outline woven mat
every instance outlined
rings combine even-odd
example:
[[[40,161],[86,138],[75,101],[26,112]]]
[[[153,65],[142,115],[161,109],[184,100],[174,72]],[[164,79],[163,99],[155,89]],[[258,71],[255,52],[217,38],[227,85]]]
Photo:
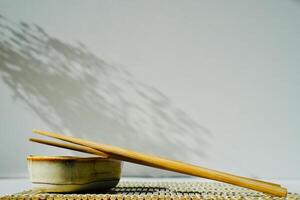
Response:
[[[108,191],[77,194],[66,194],[44,193],[39,193],[33,190],[30,190],[15,194],[2,197],[0,199],[21,199],[26,200],[28,199],[37,200],[41,199],[46,200],[128,200],[132,199],[137,200],[152,200],[169,199],[167,200],[176,199],[188,199],[195,200],[193,199],[210,200],[228,200],[235,199],[233,200],[248,199],[254,200],[274,199],[300,200],[300,194],[288,194],[287,198],[274,197],[258,192],[222,183],[212,182],[205,183],[201,182],[127,182],[121,181],[118,186]]]

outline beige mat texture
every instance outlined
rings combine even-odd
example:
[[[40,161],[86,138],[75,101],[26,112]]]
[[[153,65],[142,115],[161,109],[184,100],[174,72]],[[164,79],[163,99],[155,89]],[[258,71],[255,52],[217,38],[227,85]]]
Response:
[[[177,199],[184,199],[219,200],[229,200],[233,199],[236,200],[245,199],[254,200],[274,199],[278,200],[282,199],[293,200],[300,200],[299,194],[295,194],[289,193],[286,198],[275,197],[255,191],[222,183],[212,182],[206,182],[208,183],[194,181],[184,182],[137,182],[127,181],[125,182],[121,181],[118,186],[108,191],[98,191],[86,193],[69,194],[42,193],[32,190],[26,191],[11,195],[1,197],[1,199],[28,199],[37,200],[41,199],[46,200],[128,200],[132,199],[139,200]]]

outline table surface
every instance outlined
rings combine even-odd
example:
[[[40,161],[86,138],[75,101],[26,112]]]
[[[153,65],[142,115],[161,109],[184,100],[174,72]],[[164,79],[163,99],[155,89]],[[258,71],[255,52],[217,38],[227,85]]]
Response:
[[[27,178],[0,178],[0,196],[5,195],[11,194],[19,192],[30,189],[31,187],[31,183],[29,179]],[[209,182],[210,180],[203,179],[197,178],[142,178],[122,177],[123,182],[124,181],[179,181],[177,182],[184,181],[194,181]],[[281,184],[284,187],[288,188],[288,191],[294,193],[299,193],[300,195],[300,180],[282,180],[284,179],[270,180],[271,179],[265,181],[268,181]]]

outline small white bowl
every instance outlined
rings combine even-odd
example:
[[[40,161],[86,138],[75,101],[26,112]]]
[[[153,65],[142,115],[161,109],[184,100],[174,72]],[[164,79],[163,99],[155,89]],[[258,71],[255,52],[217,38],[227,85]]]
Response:
[[[98,157],[83,157],[61,156],[28,156],[27,158],[30,177],[35,189],[45,192],[71,192],[87,190],[95,190],[108,189],[116,186],[120,180],[122,163],[121,161]]]

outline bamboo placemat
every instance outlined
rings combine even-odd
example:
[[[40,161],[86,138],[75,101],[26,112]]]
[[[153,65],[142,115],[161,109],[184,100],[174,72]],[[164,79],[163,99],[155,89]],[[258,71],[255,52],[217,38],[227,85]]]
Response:
[[[284,199],[291,200],[300,200],[300,195],[289,193],[286,198],[276,197],[269,196],[269,195],[243,188],[222,183],[214,182],[198,182],[194,181],[184,182],[143,182],[121,181],[118,186],[108,191],[72,194],[40,193],[34,190],[30,190],[15,194],[2,197],[0,199],[31,200],[107,200],[164,200],[162,199],[171,200],[187,199],[192,200],[196,199],[207,200],[240,200],[244,199],[251,200],[265,200],[263,199],[276,200]]]

